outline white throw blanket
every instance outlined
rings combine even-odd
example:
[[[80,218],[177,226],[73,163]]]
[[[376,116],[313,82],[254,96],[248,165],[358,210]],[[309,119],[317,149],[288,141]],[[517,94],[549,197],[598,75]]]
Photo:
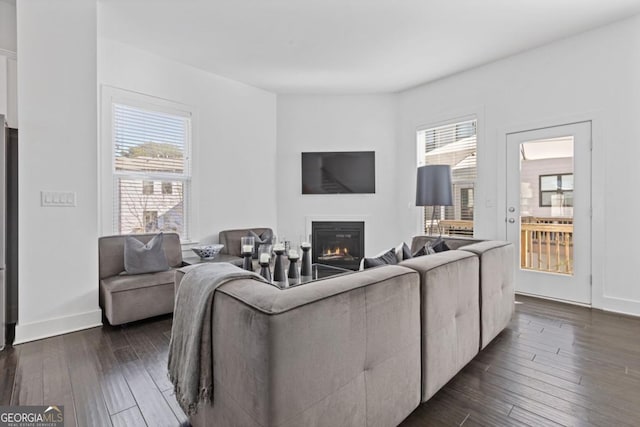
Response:
[[[215,290],[224,283],[232,279],[247,278],[266,281],[258,274],[241,269],[228,263],[209,263],[199,265],[186,273],[181,282],[176,298],[168,360],[169,377],[174,386],[177,400],[185,412],[189,415],[196,413],[200,403],[210,402],[213,396],[213,369],[212,324],[213,301]]]

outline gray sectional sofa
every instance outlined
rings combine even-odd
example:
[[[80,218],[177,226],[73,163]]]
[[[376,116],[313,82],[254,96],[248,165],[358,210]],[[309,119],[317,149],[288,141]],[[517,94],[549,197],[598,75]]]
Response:
[[[251,280],[232,280],[217,288],[212,321],[214,394],[212,404],[205,404],[190,420],[195,427],[209,425],[242,426],[349,426],[353,425],[396,426],[422,402],[428,400],[506,326],[513,312],[513,246],[507,242],[479,241],[471,239],[445,239],[454,250],[404,261],[399,265],[385,266],[324,279],[284,290]],[[178,269],[176,275],[177,292],[186,269]],[[414,248],[426,242],[427,237],[418,236],[413,239]]]

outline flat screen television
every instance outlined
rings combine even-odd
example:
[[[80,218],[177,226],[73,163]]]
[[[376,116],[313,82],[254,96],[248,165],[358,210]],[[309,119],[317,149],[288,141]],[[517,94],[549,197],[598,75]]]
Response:
[[[375,193],[375,151],[361,151],[357,152],[302,152],[302,194],[370,194]]]

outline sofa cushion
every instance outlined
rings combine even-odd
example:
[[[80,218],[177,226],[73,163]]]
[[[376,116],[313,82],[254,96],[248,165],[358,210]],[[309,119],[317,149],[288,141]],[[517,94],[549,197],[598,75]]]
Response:
[[[175,270],[168,270],[162,272],[132,275],[122,275],[114,276],[101,280],[101,285],[105,291],[112,292],[119,292],[134,289],[150,287],[168,284],[173,285],[175,277]]]
[[[162,247],[164,234],[160,232],[145,244],[133,236],[126,236],[124,248],[124,261],[125,271],[129,274],[139,274],[160,272],[170,269]]]

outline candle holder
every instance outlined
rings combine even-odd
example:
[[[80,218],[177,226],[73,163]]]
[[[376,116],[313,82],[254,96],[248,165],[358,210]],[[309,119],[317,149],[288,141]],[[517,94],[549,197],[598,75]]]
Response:
[[[260,266],[260,275],[266,279],[267,281],[271,282],[272,278],[270,268],[271,255],[272,249],[272,245],[268,244],[261,244],[258,249],[258,262]]]
[[[312,266],[310,250],[312,245],[308,242],[301,243],[302,256],[300,274],[303,277],[308,277],[312,276]]]
[[[288,260],[289,258],[289,264],[288,277],[290,284],[297,284],[300,277],[299,272],[297,266],[297,262],[299,258],[297,251],[293,249],[289,251]]]
[[[243,269],[254,272],[252,259],[253,253],[255,246],[255,238],[251,236],[247,236],[245,237],[241,237],[241,255],[243,258]]]
[[[272,277],[269,262],[263,263],[264,262],[259,262],[260,268],[260,272],[259,274],[266,280],[271,283],[272,281]]]
[[[283,255],[285,252],[284,245],[280,244],[275,244],[273,250],[276,255],[274,267],[273,278],[274,282],[286,282],[286,276],[283,259]]]

